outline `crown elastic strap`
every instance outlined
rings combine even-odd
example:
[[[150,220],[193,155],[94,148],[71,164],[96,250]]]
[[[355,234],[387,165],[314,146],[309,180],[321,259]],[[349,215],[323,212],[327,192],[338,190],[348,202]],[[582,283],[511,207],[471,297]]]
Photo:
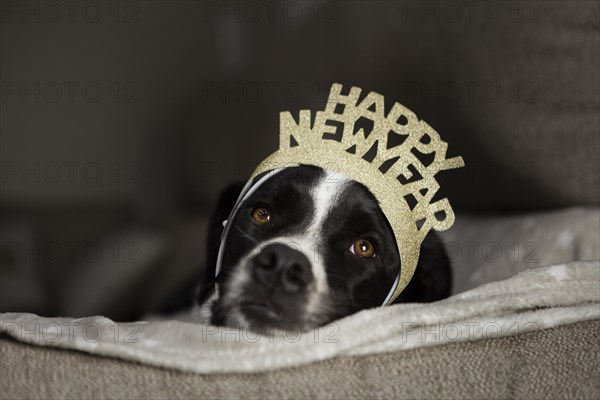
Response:
[[[217,259],[215,273],[215,279],[220,273],[222,266],[222,261],[224,250],[224,245],[234,218],[242,203],[252,194],[268,179],[282,170],[283,169],[275,169],[266,174],[262,177],[253,185],[253,179],[251,179],[247,182],[241,192],[228,218],[224,223],[224,229],[221,238]]]

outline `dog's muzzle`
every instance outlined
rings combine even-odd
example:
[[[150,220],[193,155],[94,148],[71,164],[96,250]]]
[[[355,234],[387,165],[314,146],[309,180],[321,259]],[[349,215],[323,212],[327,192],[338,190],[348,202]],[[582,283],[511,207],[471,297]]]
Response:
[[[315,280],[310,261],[303,253],[287,245],[278,243],[274,243],[265,247],[256,256],[251,259],[252,274],[256,282],[274,291],[284,293],[295,293],[304,289]]]

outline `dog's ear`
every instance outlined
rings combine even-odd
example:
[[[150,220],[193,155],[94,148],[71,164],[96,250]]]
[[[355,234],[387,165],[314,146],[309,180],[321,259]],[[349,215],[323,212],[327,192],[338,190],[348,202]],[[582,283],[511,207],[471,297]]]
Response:
[[[451,265],[444,245],[437,234],[432,231],[430,231],[425,238],[421,246],[420,255],[418,263],[413,277],[407,286],[400,295],[394,302],[394,304],[408,302],[421,302],[426,303],[441,300],[450,296],[452,285],[452,276]]]
[[[245,182],[237,182],[228,186],[224,189],[219,197],[218,201],[209,221],[206,246],[205,275],[205,286],[212,286],[215,274],[216,264],[221,238],[222,233],[224,228],[223,223],[229,216],[244,186]]]

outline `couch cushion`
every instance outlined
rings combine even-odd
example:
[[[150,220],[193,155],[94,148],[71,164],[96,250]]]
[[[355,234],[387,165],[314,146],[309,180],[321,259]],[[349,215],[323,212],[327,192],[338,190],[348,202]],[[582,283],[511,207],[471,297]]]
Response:
[[[81,399],[114,398],[329,398],[580,398],[596,399],[600,396],[599,363],[600,320],[592,320],[519,335],[377,355],[341,357],[304,366],[256,374],[241,373],[209,375],[180,372],[76,352],[23,344],[3,336],[0,342],[0,352],[3,366],[0,370],[1,398],[77,398]]]

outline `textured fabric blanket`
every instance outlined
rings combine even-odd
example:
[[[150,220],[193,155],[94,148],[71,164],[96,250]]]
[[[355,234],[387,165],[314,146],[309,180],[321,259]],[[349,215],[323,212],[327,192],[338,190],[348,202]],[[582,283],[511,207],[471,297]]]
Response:
[[[600,261],[561,264],[528,270],[508,279],[487,284],[433,304],[405,304],[363,311],[310,332],[290,331],[260,335],[248,330],[237,330],[174,320],[149,322],[117,323],[102,317],[76,319],[66,318],[43,318],[31,314],[7,313],[0,316],[0,330],[20,341],[34,344],[80,350],[94,354],[110,356],[168,368],[201,373],[240,372],[258,372],[299,365],[343,355],[361,355],[392,352],[408,349],[494,337],[507,336],[587,320],[600,318]]]

